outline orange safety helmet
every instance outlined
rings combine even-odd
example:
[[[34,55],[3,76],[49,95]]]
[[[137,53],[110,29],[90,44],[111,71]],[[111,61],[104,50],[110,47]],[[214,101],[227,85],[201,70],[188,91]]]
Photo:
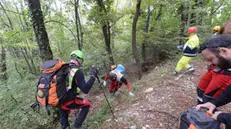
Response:
[[[199,30],[195,27],[189,27],[187,32],[190,33],[197,33],[198,31]]]

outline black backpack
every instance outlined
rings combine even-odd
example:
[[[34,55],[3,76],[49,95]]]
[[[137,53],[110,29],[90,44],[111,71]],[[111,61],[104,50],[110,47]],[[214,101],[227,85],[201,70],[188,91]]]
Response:
[[[212,118],[211,117],[207,112],[207,110],[205,109],[201,109],[198,111],[194,108],[192,108],[187,111],[183,113],[182,113],[180,121],[180,129],[220,129],[220,123]]]

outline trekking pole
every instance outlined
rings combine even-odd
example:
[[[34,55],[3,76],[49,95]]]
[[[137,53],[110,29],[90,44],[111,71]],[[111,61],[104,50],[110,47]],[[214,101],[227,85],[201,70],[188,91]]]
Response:
[[[101,86],[99,86],[101,90],[102,90],[107,103],[109,108],[110,108],[111,113],[113,117],[116,124],[116,126],[118,126],[116,118],[114,114],[111,106],[108,100],[105,92],[102,86],[102,83],[100,81],[98,76],[96,76],[96,78],[98,82],[100,85]],[[96,66],[92,65],[92,69],[93,68]]]
[[[97,75],[96,77],[100,85],[101,90],[102,90],[107,103],[109,108],[110,108],[110,110],[115,120],[115,115],[114,114],[111,106],[106,96],[106,94],[103,88],[102,89],[102,85]]]

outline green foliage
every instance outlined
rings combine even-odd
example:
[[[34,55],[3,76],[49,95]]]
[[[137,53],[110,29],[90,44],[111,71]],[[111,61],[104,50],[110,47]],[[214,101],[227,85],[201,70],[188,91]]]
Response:
[[[108,115],[110,112],[110,110],[106,102],[105,102],[99,110],[94,113],[96,114],[92,114],[94,115],[88,117],[86,120],[87,123],[92,123],[88,126],[93,129],[101,128],[101,125],[106,119],[107,121]]]

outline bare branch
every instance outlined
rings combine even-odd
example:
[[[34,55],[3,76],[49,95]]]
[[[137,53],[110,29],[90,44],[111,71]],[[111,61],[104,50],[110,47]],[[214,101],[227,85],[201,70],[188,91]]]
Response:
[[[21,15],[24,15],[21,13],[9,10],[7,10],[5,9],[6,12],[9,12]],[[0,10],[3,10],[4,12],[4,9],[0,8]]]
[[[64,24],[59,21],[54,20],[50,20],[48,21],[43,22],[46,24],[47,23],[54,22],[52,23],[57,23],[63,26],[69,30],[74,37],[77,43],[77,38],[73,32],[69,27],[68,29],[68,26]]]
[[[213,12],[212,11],[210,15],[213,15],[215,12],[219,10],[222,5],[223,5],[224,1],[222,1],[222,2]]]

